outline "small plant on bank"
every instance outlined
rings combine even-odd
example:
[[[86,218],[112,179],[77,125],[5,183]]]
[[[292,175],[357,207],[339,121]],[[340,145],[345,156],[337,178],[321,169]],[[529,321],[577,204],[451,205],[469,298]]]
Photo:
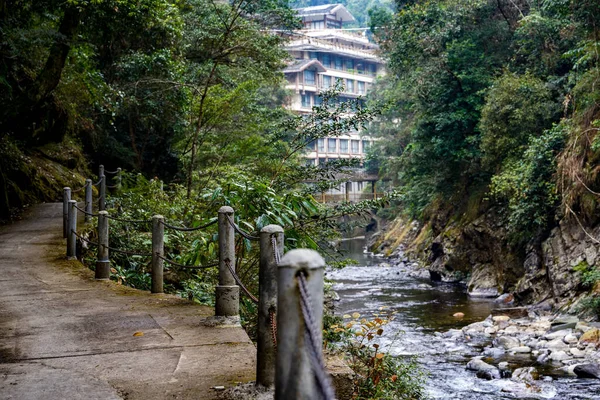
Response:
[[[360,314],[355,313],[351,315],[344,315],[344,319],[349,319],[344,323],[331,325],[325,335],[327,337],[337,333],[343,339],[339,348],[349,356],[349,366],[355,372],[353,398],[358,400],[375,399],[406,400],[416,400],[425,399],[425,374],[418,365],[415,357],[405,358],[395,357],[387,353],[383,347],[380,340],[384,332],[384,328],[393,318],[393,314],[381,315],[374,315],[374,319],[361,318]]]

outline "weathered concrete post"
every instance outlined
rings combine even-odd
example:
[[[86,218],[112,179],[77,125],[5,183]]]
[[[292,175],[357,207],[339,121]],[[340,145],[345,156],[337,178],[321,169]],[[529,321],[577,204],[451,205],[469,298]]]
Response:
[[[227,265],[228,263],[234,271],[236,266],[235,249],[235,232],[228,219],[229,216],[233,221],[234,211],[232,207],[224,206],[219,209],[218,214],[219,270],[219,283],[216,288],[215,311],[216,316],[225,316],[227,317],[239,315],[239,289]]]
[[[99,193],[100,191],[99,198],[99,210],[103,212],[106,208],[105,203],[106,205],[106,176],[101,174],[100,179],[100,188]]]
[[[378,199],[377,198],[376,185],[376,181],[371,181],[371,188],[373,199],[374,200]]]
[[[116,181],[116,188],[117,192],[121,190],[122,186],[122,170],[119,166],[119,168],[117,168]]]
[[[87,213],[91,214],[92,212],[92,200],[93,202],[92,195],[92,180],[90,179],[86,179],[85,190],[85,206],[84,208],[86,212]],[[91,215],[86,214],[85,217],[85,222],[89,222],[92,218]]]
[[[319,391],[312,372],[308,347],[309,343],[305,342],[305,325],[301,310],[299,289],[297,277],[300,273],[305,275],[311,302],[312,312],[317,328],[315,333],[317,342],[320,346],[322,342],[322,330],[324,271],[325,261],[316,251],[305,249],[295,249],[287,253],[281,260],[278,270],[278,311],[277,322],[278,326],[277,343],[276,387],[275,400],[282,400],[292,399],[299,400],[308,400],[322,398]]]
[[[152,237],[152,260],[151,283],[151,293],[163,293],[163,283],[164,261],[161,257],[164,257],[164,217],[161,215],[156,215],[152,217],[153,224]]]
[[[346,182],[345,185],[345,198],[346,202],[349,202],[350,200],[350,194],[352,190],[352,182]]]
[[[71,189],[68,187],[64,187],[63,190],[63,238],[67,238],[68,236],[68,218],[69,206],[69,202],[71,199]]]
[[[283,255],[284,230],[280,225],[269,225],[261,229],[260,236],[259,292],[257,339],[257,364],[256,383],[265,387],[271,387],[275,381],[276,346],[274,342],[272,323],[275,323],[277,308],[277,263]],[[273,238],[275,242],[275,248],[273,248]]]
[[[110,278],[109,251],[109,226],[108,211],[100,211],[98,218],[98,241],[97,258],[95,272],[95,279],[102,280],[106,280]]]
[[[67,259],[72,260],[76,259],[76,237],[75,233],[77,230],[77,211],[76,207],[77,203],[75,200],[69,200],[68,213],[68,221],[67,244]]]

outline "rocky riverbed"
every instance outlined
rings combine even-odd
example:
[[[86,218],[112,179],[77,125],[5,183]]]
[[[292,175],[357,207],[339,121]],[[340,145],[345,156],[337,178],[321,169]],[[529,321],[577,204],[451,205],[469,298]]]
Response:
[[[526,317],[514,318],[502,314],[502,310],[496,310],[497,316],[490,315],[486,320],[467,325],[461,329],[453,329],[436,335],[459,344],[478,342],[483,344],[481,355],[473,357],[466,365],[467,370],[473,371],[478,378],[488,380],[507,379],[501,390],[508,393],[513,393],[518,397],[532,396],[546,398],[553,398],[557,395],[555,387],[551,383],[556,377],[569,376],[585,379],[600,379],[600,324],[581,321],[576,316],[564,315],[539,315],[531,310]]]

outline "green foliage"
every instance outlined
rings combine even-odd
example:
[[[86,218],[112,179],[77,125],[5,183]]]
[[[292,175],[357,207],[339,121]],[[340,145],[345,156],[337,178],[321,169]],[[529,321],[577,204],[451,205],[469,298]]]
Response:
[[[379,341],[387,324],[393,319],[393,315],[384,312],[375,315],[373,319],[360,318],[360,314],[343,315],[349,321],[333,325],[328,328],[326,335],[340,335],[342,349],[349,357],[349,364],[355,374],[353,399],[382,399],[413,400],[426,398],[425,387],[425,373],[418,364],[416,357],[394,357],[385,352]]]
[[[553,178],[556,170],[556,156],[563,148],[566,137],[565,126],[558,125],[538,137],[531,138],[529,145],[520,158],[510,158],[504,164],[501,172],[492,178],[490,189],[490,193],[497,198],[507,200],[507,210],[508,228],[515,240],[527,239],[552,225],[555,209],[558,204],[559,198],[556,183]]]

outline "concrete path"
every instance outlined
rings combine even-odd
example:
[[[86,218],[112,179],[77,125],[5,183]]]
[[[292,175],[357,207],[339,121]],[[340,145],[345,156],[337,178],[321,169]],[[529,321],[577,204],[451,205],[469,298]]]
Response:
[[[229,386],[237,382],[255,379],[255,348],[240,326],[215,326],[211,318],[213,310],[170,295],[153,295],[108,282],[94,281],[92,272],[76,261],[65,261],[65,246],[62,237],[62,204],[43,204],[32,208],[22,221],[0,229],[0,399],[216,399],[215,385]]]

